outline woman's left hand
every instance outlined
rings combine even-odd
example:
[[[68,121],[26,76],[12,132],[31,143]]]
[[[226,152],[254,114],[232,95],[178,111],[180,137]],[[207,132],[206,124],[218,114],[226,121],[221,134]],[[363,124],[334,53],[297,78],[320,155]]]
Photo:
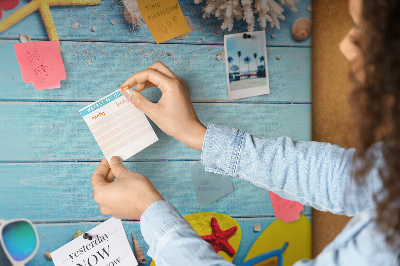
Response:
[[[92,184],[94,192],[94,199],[99,204],[101,212],[106,215],[110,215],[116,218],[123,219],[139,219],[145,210],[154,202],[160,200],[165,200],[152,184],[148,178],[140,174],[127,170],[119,157],[112,157],[109,165],[106,159],[103,159],[101,163],[99,164],[92,177]],[[115,178],[118,179],[114,182],[113,182]]]

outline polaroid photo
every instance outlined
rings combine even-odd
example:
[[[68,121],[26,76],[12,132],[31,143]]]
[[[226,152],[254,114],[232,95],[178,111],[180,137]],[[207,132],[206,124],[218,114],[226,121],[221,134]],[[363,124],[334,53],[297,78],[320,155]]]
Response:
[[[227,35],[224,36],[224,43],[228,92],[228,99],[231,100],[261,95],[270,93],[267,61],[266,38],[265,31],[256,31],[254,32],[250,32]]]

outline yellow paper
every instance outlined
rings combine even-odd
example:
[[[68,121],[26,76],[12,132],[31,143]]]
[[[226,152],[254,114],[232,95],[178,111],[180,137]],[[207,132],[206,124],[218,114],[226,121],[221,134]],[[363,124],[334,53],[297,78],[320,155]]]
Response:
[[[178,1],[179,0],[137,0],[138,6],[141,14],[145,22],[157,43],[161,43],[171,39],[190,32],[191,31],[184,17]]]
[[[312,237],[311,232],[311,225],[308,219],[301,213],[300,218],[301,219],[285,224],[282,219],[277,219],[267,227],[254,243],[243,262],[245,262],[257,256],[269,251],[282,248],[284,242],[290,243],[283,253],[283,266],[290,266],[302,259],[311,259],[312,246],[311,241]],[[277,266],[277,257],[272,258],[256,264],[255,266]]]

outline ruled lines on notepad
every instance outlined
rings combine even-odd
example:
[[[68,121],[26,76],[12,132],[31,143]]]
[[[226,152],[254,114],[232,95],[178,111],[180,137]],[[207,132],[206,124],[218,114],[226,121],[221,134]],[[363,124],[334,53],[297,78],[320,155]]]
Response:
[[[95,123],[89,125],[90,130],[98,143],[101,149],[106,157],[118,150],[137,140],[139,138],[153,132],[150,124],[143,113],[129,105],[126,106]]]

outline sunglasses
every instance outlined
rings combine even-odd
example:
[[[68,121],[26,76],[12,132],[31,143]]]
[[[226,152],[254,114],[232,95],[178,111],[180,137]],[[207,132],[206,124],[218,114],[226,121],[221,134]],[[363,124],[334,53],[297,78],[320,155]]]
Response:
[[[15,266],[23,265],[33,258],[38,249],[39,245],[39,239],[35,228],[33,224],[29,221],[25,219],[17,219],[15,220],[6,221],[4,220],[0,220],[0,241],[4,251],[11,263]]]

